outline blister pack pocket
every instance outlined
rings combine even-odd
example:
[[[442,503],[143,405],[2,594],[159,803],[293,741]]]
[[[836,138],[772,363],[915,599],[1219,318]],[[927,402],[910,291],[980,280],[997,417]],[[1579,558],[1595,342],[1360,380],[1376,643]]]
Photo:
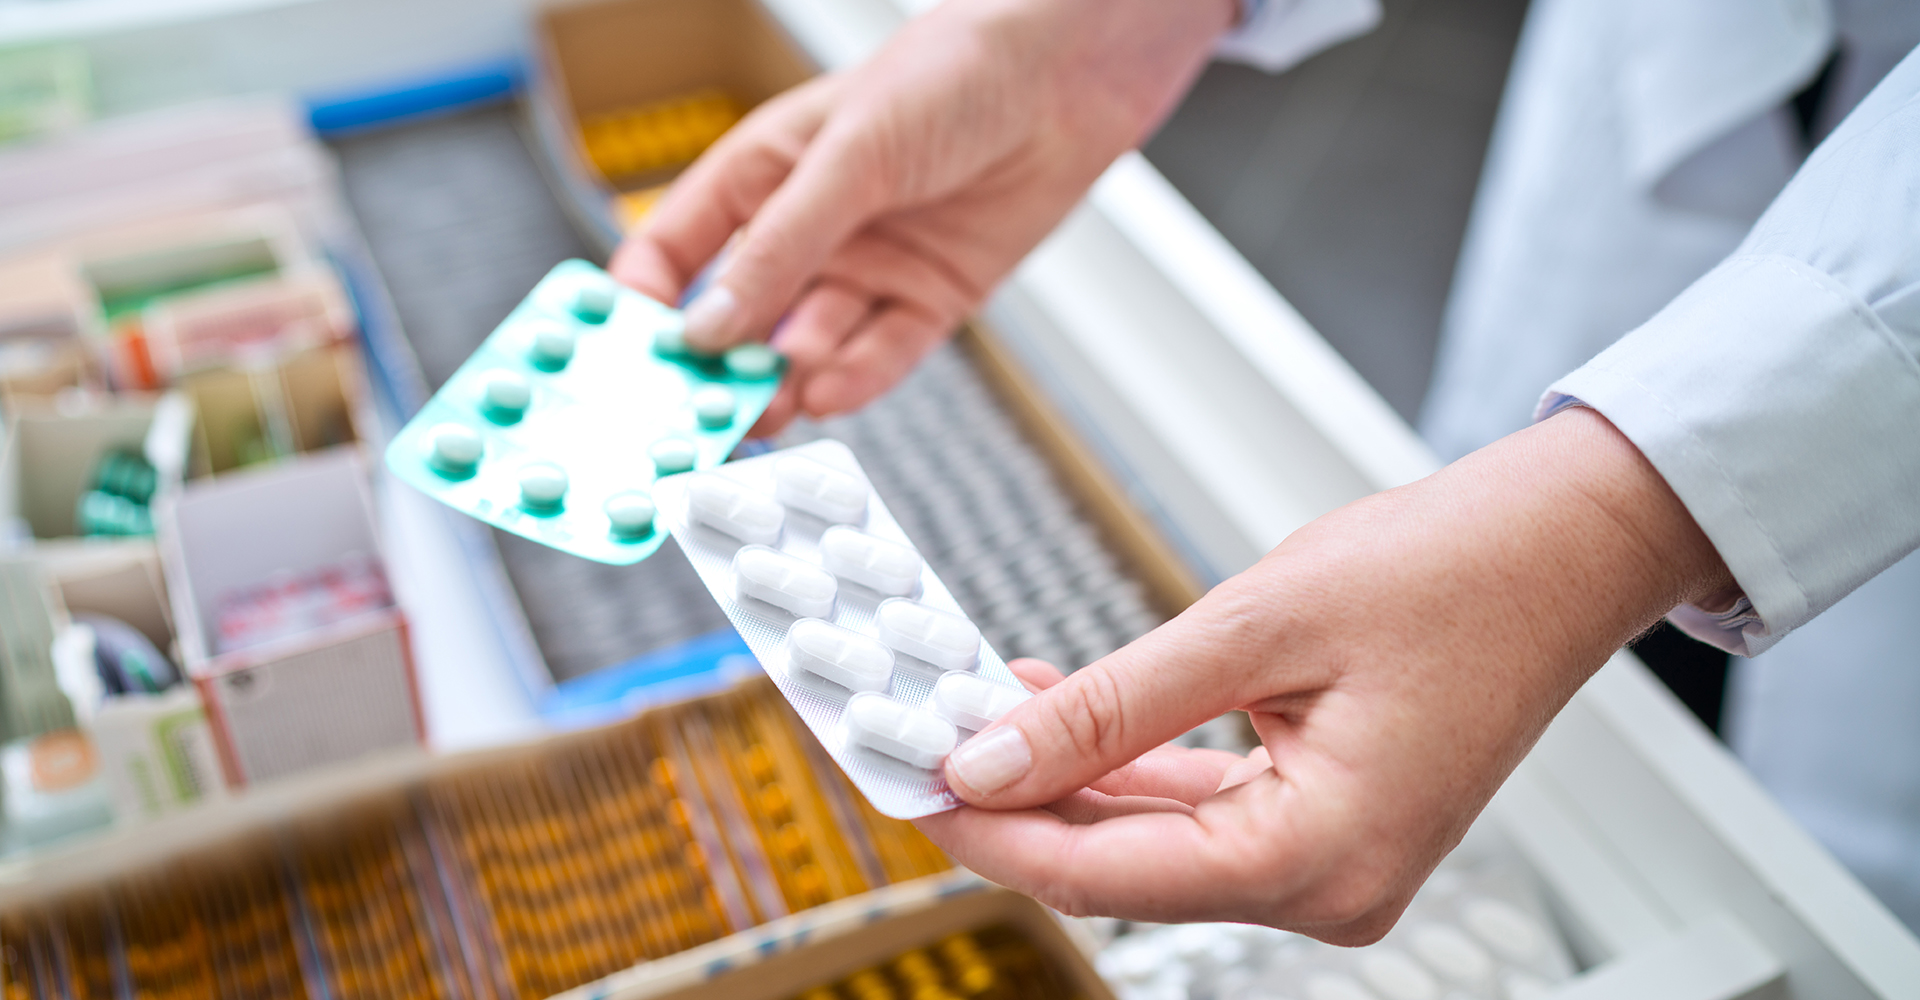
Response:
[[[662,527],[671,533],[774,682],[836,762],[881,813],[906,820],[958,807],[960,799],[947,787],[939,767],[954,747],[1028,697],[1025,689],[986,642],[887,511],[847,446],[834,440],[821,440],[702,471],[666,477],[653,485]]]
[[[618,284],[587,261],[569,260],[555,267],[405,426],[386,450],[387,464],[403,480],[464,513],[546,545],[606,564],[631,564],[649,556],[667,536],[656,524],[653,484],[657,477],[722,464],[771,401],[781,373],[782,360],[763,344],[746,344],[718,357],[696,357],[683,350],[681,313]]]

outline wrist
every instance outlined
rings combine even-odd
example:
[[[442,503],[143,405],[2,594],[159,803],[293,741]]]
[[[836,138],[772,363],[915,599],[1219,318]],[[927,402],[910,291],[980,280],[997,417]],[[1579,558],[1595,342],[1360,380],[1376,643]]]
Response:
[[[1581,409],[1564,412],[1469,456],[1419,482],[1357,501],[1295,532],[1252,569],[1222,584],[1167,629],[1166,641],[1192,649],[1192,638],[1174,635],[1180,625],[1212,637],[1208,646],[1285,671],[1288,689],[1336,684],[1340,675],[1387,649],[1464,664],[1500,664],[1566,696],[1615,651],[1676,606],[1733,588],[1731,574],[1683,505],[1630,441],[1595,411]],[[1250,707],[1274,687],[1272,678],[1242,675]]]
[[[1219,37],[1239,24],[1244,11],[1239,0],[1198,0],[1170,3],[1165,0],[1003,0],[999,5],[1017,35],[1036,46],[1035,57],[1046,61],[1055,116],[1068,121],[1102,119],[1131,147],[1144,140],[1171,112],[1207,62]]]
[[[1637,448],[1597,411],[1576,407],[1493,444],[1432,478],[1452,481],[1457,523],[1448,528],[1481,553],[1477,580],[1455,600],[1480,600],[1482,594],[1514,615],[1519,650],[1543,664],[1571,668],[1580,679],[1677,605],[1732,586],[1731,574],[1687,510]]]
[[[1682,603],[1722,601],[1730,605],[1739,590],[1726,564],[1682,502],[1636,446],[1598,411],[1578,406],[1555,415],[1533,429],[1542,444],[1555,452],[1555,467],[1565,470],[1566,480],[1593,508],[1588,520],[1599,519],[1593,530],[1617,536],[1619,547],[1601,568],[1610,569],[1618,587],[1641,596],[1640,615],[1650,622]]]

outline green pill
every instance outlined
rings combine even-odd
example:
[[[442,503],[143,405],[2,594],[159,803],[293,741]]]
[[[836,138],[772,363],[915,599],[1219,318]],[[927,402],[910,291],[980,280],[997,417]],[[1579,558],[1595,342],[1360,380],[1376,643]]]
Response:
[[[149,535],[153,532],[148,507],[123,497],[95,489],[83,495],[77,505],[75,519],[82,535],[132,536]]]
[[[610,282],[594,281],[583,285],[575,292],[569,311],[581,321],[590,324],[601,324],[607,320],[616,305],[616,291]]]
[[[728,372],[735,377],[747,380],[759,380],[771,377],[779,372],[783,358],[765,343],[752,342],[735,346],[725,353],[723,362]]]
[[[684,326],[677,324],[662,327],[655,332],[654,346],[655,352],[664,355],[675,355],[689,353],[684,336]]]
[[[653,461],[658,475],[664,476],[689,471],[694,467],[698,455],[694,443],[678,438],[667,438],[655,442],[649,449],[649,456]]]
[[[725,427],[732,423],[738,406],[736,397],[731,390],[720,386],[709,386],[699,390],[692,395],[691,404],[700,426],[707,429],[717,429]]]
[[[136,502],[144,504],[150,500],[157,487],[157,472],[152,465],[137,457],[130,457],[129,461],[133,470],[123,495]]]
[[[501,370],[488,375],[483,388],[482,407],[484,413],[496,422],[506,424],[517,422],[524,414],[530,404],[531,388],[527,380],[517,373]]]
[[[484,447],[480,436],[470,428],[459,424],[448,423],[439,425],[432,432],[432,450],[429,464],[438,472],[450,478],[465,478],[473,473],[482,455]]]
[[[603,509],[609,519],[613,533],[623,538],[635,538],[646,535],[652,530],[656,511],[655,504],[648,495],[634,490],[616,494],[607,500]]]
[[[565,367],[574,355],[576,340],[575,334],[570,330],[557,324],[543,322],[533,335],[528,357],[535,366],[546,371],[557,371]]]
[[[519,481],[522,505],[531,510],[545,512],[559,508],[570,484],[564,470],[550,463],[534,463],[520,470]]]

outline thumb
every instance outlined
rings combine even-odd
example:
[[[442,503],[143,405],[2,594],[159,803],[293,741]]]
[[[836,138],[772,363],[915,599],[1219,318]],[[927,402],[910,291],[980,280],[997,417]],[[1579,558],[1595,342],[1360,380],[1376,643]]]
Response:
[[[1185,615],[1039,692],[954,751],[944,765],[949,785],[968,803],[998,809],[1027,808],[1053,802],[1100,779],[1152,749],[1243,702],[1240,680],[1254,672],[1221,649],[1209,654],[1198,625]]]
[[[711,354],[769,332],[834,251],[884,207],[887,192],[893,189],[883,157],[874,152],[878,144],[833,128],[831,121],[805,150],[789,175],[768,198],[736,238],[713,282],[687,305],[684,316],[686,342],[695,349]]]

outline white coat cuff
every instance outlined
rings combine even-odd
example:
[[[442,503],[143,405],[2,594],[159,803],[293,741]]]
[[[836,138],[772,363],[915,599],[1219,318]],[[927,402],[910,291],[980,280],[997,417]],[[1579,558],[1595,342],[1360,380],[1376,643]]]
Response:
[[[1536,411],[1536,421],[1577,403],[1597,409],[1637,446],[1675,492],[1717,549],[1751,605],[1717,615],[1691,606],[1670,616],[1685,632],[1740,655],[1756,655],[1920,544],[1920,448],[1914,444],[1920,421],[1920,363],[1867,304],[1834,278],[1798,260],[1773,254],[1730,257],[1647,323],[1550,388]]]
[[[1371,30],[1380,21],[1381,11],[1378,0],[1256,0],[1243,6],[1248,14],[1241,25],[1218,41],[1214,56],[1223,60],[1248,64],[1270,73],[1279,73],[1327,48]]]

